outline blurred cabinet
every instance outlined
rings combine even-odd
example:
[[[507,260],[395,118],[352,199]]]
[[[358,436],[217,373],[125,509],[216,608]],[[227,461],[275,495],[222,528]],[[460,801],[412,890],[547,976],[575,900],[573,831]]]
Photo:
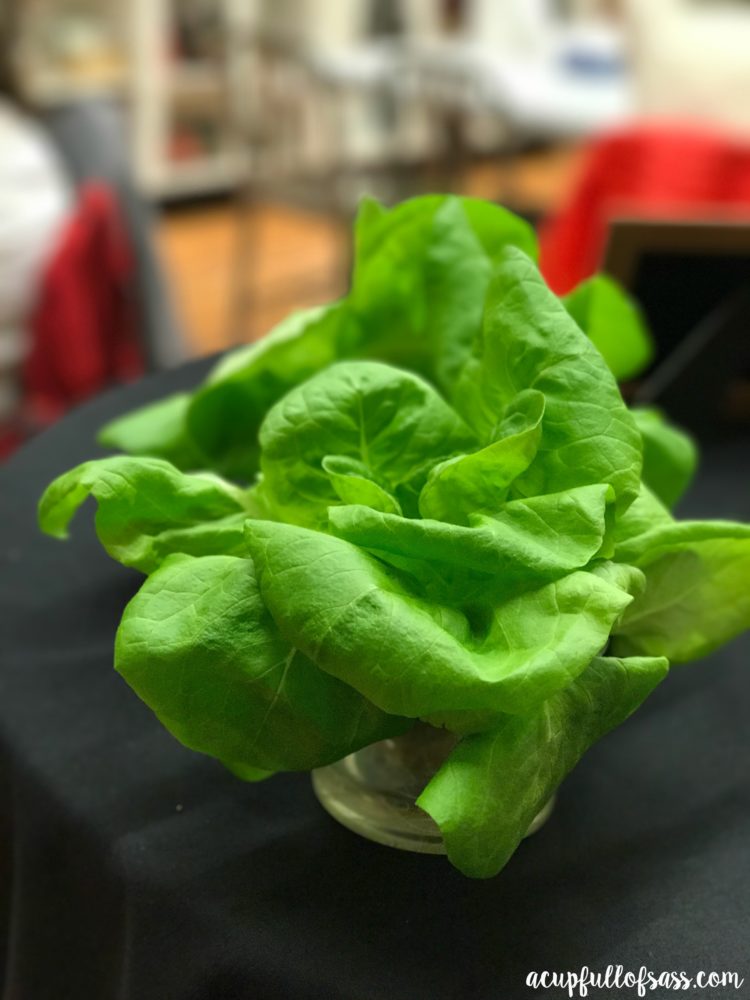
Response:
[[[123,104],[130,127],[134,170],[143,189],[153,197],[166,198],[195,195],[226,189],[236,181],[243,167],[243,155],[233,123],[248,87],[246,45],[258,0],[82,0],[29,0],[21,6],[20,64],[29,92],[36,101],[49,106],[94,96],[114,98]]]
[[[134,170],[144,192],[162,200],[224,191],[262,165],[264,145],[283,144],[292,131],[294,163],[313,172],[331,160],[377,162],[394,154],[421,156],[432,141],[422,113],[409,102],[407,72],[394,69],[393,46],[438,38],[443,30],[442,0],[108,0],[16,0],[22,13],[22,63],[33,98],[45,104],[64,103],[91,95],[112,97],[123,104],[130,127]]]
[[[136,167],[141,183],[149,193],[161,197],[177,197],[226,189],[236,181],[244,166],[244,153],[234,124],[249,88],[246,43],[252,28],[254,4],[244,0],[131,0],[133,39],[131,85],[133,134]]]

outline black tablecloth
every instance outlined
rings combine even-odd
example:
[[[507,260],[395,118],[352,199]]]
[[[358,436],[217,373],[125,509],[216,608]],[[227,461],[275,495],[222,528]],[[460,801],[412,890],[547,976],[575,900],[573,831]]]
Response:
[[[35,500],[52,476],[97,453],[93,438],[100,423],[136,404],[197,382],[205,367],[199,363],[114,393],[80,410],[31,444],[0,471],[1,640],[0,700],[1,912],[8,925],[5,1000],[308,1000],[320,998],[348,1000],[495,1000],[564,995],[560,990],[534,991],[524,985],[529,972],[622,966],[634,970],[738,970],[747,980],[742,990],[692,991],[700,997],[750,997],[750,765],[748,640],[742,638],[700,664],[677,669],[636,716],[592,750],[562,789],[555,812],[543,831],[524,843],[501,876],[482,882],[466,880],[439,857],[410,855],[368,843],[336,825],[315,802],[307,775],[280,776],[256,786],[242,784],[214,762],[178,746],[112,669],[112,645],[119,614],[141,578],[110,561],[97,545],[87,509],[66,545],[37,534]],[[687,513],[750,517],[748,443],[725,443],[710,450]]]

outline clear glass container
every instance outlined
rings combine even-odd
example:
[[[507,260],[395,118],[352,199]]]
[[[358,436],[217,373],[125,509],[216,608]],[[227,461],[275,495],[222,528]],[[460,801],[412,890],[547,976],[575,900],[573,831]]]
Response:
[[[384,845],[422,853],[446,854],[440,831],[430,816],[416,805],[416,800],[428,782],[457,743],[457,737],[447,731],[418,723],[405,735],[370,745],[331,765],[312,771],[312,781],[316,796],[325,809],[341,824],[364,837]],[[554,805],[554,796],[533,820],[525,836],[535,833],[548,818]]]

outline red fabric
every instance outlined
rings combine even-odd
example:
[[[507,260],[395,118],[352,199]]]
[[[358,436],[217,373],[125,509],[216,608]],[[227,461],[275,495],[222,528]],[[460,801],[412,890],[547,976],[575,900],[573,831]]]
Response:
[[[95,394],[113,382],[130,379],[142,373],[144,364],[137,336],[134,304],[132,300],[133,260],[115,197],[105,185],[93,183],[82,188],[76,213],[67,226],[45,273],[38,303],[31,320],[31,349],[24,367],[25,416],[28,423],[37,427],[50,423],[75,404]]]
[[[0,461],[7,457],[23,443],[25,436],[20,430],[0,428]]]
[[[582,280],[592,275],[600,266],[611,220],[617,217],[675,219],[694,218],[716,220],[723,218],[750,220],[750,144],[693,128],[661,124],[626,130],[606,136],[594,142],[588,152],[578,184],[560,214],[543,227],[541,235],[541,269],[550,286],[559,294],[566,293]]]

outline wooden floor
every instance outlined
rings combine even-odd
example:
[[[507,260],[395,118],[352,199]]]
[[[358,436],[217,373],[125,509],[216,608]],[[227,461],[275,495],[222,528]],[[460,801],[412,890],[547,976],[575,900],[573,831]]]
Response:
[[[230,201],[216,204],[169,209],[161,216],[158,238],[190,354],[199,355],[259,337],[293,309],[333,299],[347,290],[348,244],[339,224],[328,218],[273,204],[264,204],[243,216]],[[461,186],[464,192],[517,206],[543,216],[554,210],[569,189],[581,158],[578,149],[568,147],[523,157],[512,169],[492,164],[472,167]]]

